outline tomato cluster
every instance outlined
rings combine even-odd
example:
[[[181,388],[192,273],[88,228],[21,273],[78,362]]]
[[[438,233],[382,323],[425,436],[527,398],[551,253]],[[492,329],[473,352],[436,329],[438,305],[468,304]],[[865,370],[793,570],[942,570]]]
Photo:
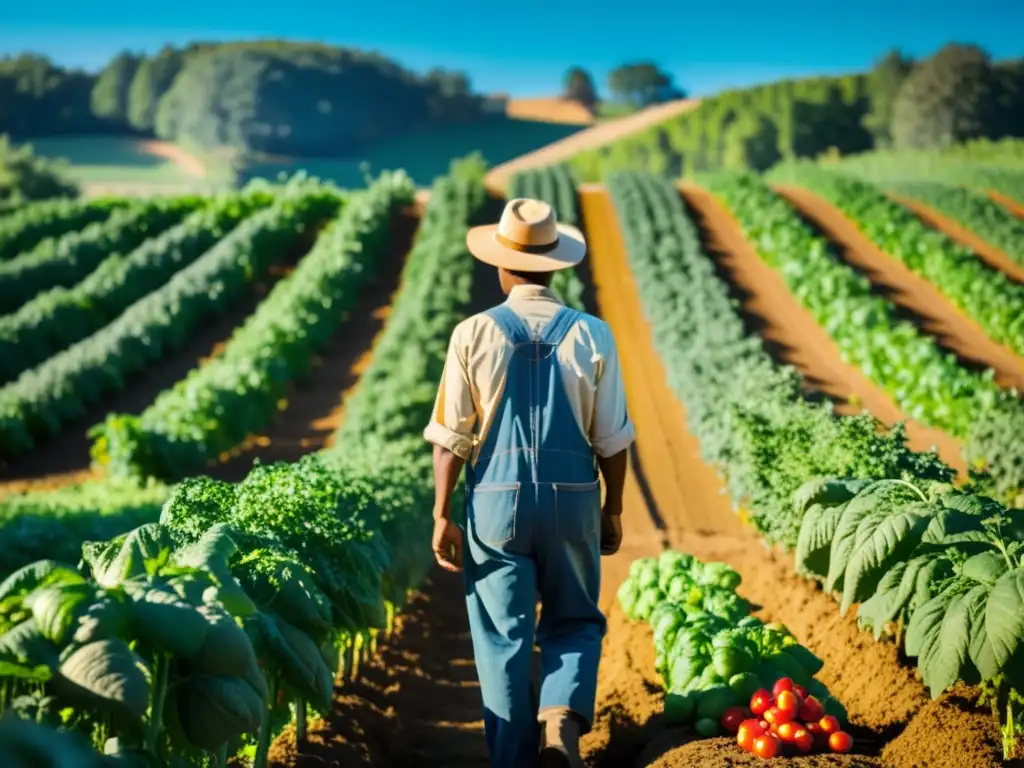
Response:
[[[726,731],[736,734],[737,742],[742,749],[763,758],[770,758],[785,754],[806,754],[815,749],[840,753],[849,752],[853,744],[852,736],[840,729],[840,723],[834,716],[826,715],[819,699],[808,695],[803,687],[795,684],[790,678],[781,678],[775,684],[771,692],[761,689],[754,693],[747,708],[731,707],[722,715],[721,724]]]

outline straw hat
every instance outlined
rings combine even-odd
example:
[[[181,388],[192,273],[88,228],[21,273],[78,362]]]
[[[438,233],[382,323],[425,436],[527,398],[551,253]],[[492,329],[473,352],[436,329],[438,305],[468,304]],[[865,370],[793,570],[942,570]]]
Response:
[[[507,203],[498,224],[473,227],[467,234],[467,248],[479,260],[490,265],[515,271],[530,272],[548,272],[570,268],[581,262],[586,252],[586,244],[581,232],[574,227],[557,223],[554,209],[545,202],[532,199],[513,199]]]

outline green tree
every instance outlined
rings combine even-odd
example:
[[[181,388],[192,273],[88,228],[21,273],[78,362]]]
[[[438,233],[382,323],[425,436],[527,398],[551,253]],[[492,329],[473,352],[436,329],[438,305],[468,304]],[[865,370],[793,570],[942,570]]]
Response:
[[[64,174],[63,164],[48,159],[35,156],[30,145],[25,145],[15,148],[7,135],[0,135],[0,209],[26,201],[60,197],[72,197],[78,194],[77,188]]]
[[[950,145],[970,139],[987,137],[997,132],[999,90],[998,81],[987,54],[976,45],[949,44],[930,58],[919,63],[903,82],[893,106],[891,132],[893,143],[897,148],[918,148]]]
[[[139,56],[126,52],[121,52],[100,73],[92,90],[91,103],[93,113],[100,118],[123,124],[128,122],[128,99],[130,86],[141,61]]]
[[[900,88],[906,78],[913,69],[914,63],[912,59],[904,57],[899,50],[893,50],[877,61],[868,78],[868,91],[870,103],[870,111],[863,117],[862,125],[872,135],[875,147],[887,147],[891,145],[890,127],[892,120],[893,105]]]
[[[569,100],[577,102],[592,110],[599,100],[593,79],[588,71],[580,67],[573,67],[567,71],[564,80],[563,98]]]
[[[184,56],[182,52],[171,46],[165,46],[155,56],[144,58],[140,63],[131,82],[128,93],[127,120],[132,127],[140,131],[151,132],[155,127],[156,113],[160,100],[169,89],[183,66]]]
[[[776,125],[767,115],[753,112],[745,112],[731,122],[725,130],[722,164],[726,169],[739,170],[751,169],[761,171],[768,169],[782,158],[778,146],[778,130]]]
[[[628,103],[637,108],[641,108],[653,104],[684,97],[685,93],[674,85],[672,76],[659,68],[655,63],[649,62],[626,63],[611,71],[608,76],[608,89],[619,101]]]

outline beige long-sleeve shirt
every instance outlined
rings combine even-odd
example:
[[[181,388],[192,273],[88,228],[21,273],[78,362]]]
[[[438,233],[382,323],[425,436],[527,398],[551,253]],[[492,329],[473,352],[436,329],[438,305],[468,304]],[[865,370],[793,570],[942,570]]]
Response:
[[[432,418],[424,433],[426,440],[446,448],[464,459],[475,461],[477,453],[493,423],[504,388],[513,348],[495,322],[481,313],[458,324],[452,335]],[[609,327],[603,321],[587,315],[574,326],[559,345],[557,355],[568,401],[583,434],[587,435],[596,454],[600,456],[611,456],[627,448],[635,439],[634,427],[628,415],[617,349]],[[532,285],[520,285],[512,289],[507,301],[508,306],[525,321],[531,332],[536,332],[548,323],[563,304],[550,289]]]

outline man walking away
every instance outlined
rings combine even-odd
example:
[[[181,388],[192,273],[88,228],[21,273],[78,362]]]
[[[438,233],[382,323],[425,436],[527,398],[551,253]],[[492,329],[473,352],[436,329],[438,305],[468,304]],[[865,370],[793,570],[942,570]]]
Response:
[[[622,493],[627,464],[626,450],[635,437],[628,415],[616,346],[606,323],[565,306],[549,288],[553,272],[578,265],[587,249],[580,231],[557,223],[552,208],[539,200],[516,199],[508,203],[498,224],[471,229],[466,244],[477,259],[497,267],[506,302],[459,324],[454,331],[426,440],[433,442],[436,490],[433,547],[438,564],[451,571],[465,570],[466,601],[483,700],[486,739],[494,768],[580,767],[579,736],[590,729],[594,714],[598,661],[606,622],[598,607],[601,555],[617,552],[621,541]],[[464,464],[466,468],[466,532],[450,520],[450,500]],[[531,658],[535,641],[541,652],[541,684],[538,696],[531,684]],[[605,499],[602,507],[598,468],[605,481]],[[537,594],[541,602],[540,622],[535,622]]]

